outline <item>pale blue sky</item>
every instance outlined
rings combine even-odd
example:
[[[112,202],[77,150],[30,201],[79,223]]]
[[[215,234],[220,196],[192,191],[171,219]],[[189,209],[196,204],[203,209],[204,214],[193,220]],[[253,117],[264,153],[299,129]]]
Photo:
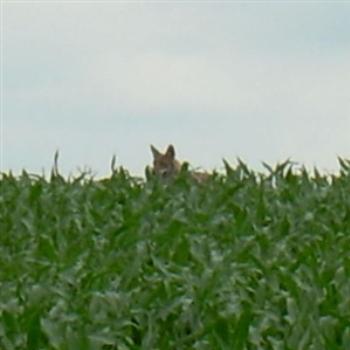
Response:
[[[179,1],[155,2],[49,1],[3,1],[1,30],[2,40],[2,130],[1,171],[26,169],[38,173],[51,167],[55,150],[60,150],[60,166],[65,175],[87,166],[100,176],[108,174],[111,157],[115,153],[118,165],[122,165],[135,174],[143,174],[144,167],[151,162],[150,143],[163,149],[169,143],[174,143],[179,160],[188,160],[192,165],[209,169],[222,167],[222,157],[234,163],[239,156],[253,168],[259,169],[262,161],[273,164],[289,157],[299,163],[331,171],[337,169],[337,156],[350,157],[350,2],[318,2],[286,1],[223,2]]]

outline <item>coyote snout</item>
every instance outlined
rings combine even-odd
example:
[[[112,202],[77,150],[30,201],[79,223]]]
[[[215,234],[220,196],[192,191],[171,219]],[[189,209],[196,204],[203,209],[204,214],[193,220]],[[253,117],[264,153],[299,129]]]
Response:
[[[164,154],[159,151],[151,144],[151,150],[153,154],[153,170],[156,175],[164,179],[168,179],[173,178],[180,172],[181,168],[181,164],[175,157],[175,150],[173,145],[169,145],[165,153]],[[200,182],[204,181],[208,179],[209,175],[208,173],[195,172],[191,172],[192,177],[196,180]]]

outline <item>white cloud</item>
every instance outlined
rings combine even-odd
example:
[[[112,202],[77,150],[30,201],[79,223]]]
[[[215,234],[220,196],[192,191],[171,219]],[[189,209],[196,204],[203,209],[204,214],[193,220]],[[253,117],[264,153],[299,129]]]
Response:
[[[92,168],[104,169],[99,161],[118,151],[124,164],[138,172],[149,160],[148,144],[173,142],[179,145],[180,153],[204,166],[218,166],[222,157],[243,156],[256,165],[260,160],[273,161],[290,156],[326,166],[336,153],[345,154],[348,150],[348,131],[350,126],[350,47],[344,39],[348,23],[343,19],[350,6],[319,6],[232,4],[108,4],[69,4],[49,3],[11,4],[6,2],[3,28],[5,41],[5,131],[7,135],[7,167],[19,167],[23,162],[18,154],[27,150],[28,166],[52,158],[53,150],[58,146],[75,156],[70,164],[88,163],[90,156]],[[50,146],[45,149],[40,146],[43,139]]]
[[[140,113],[147,111],[160,111],[164,112],[178,108],[189,111],[196,111],[197,118],[201,118],[201,113],[205,112],[207,118],[217,118],[221,113],[224,119],[226,115],[250,115],[254,113],[264,115],[269,114],[288,119],[292,115],[298,118],[318,118],[324,115],[336,115],[343,118],[349,114],[350,102],[350,52],[344,57],[330,60],[321,58],[316,62],[312,59],[296,60],[290,57],[278,62],[263,56],[252,59],[242,56],[234,58],[230,50],[220,55],[181,55],[144,54],[122,60],[118,54],[100,56],[98,63],[94,61],[87,70],[92,94],[110,103],[112,108],[118,110],[118,105],[122,105],[123,109]]]

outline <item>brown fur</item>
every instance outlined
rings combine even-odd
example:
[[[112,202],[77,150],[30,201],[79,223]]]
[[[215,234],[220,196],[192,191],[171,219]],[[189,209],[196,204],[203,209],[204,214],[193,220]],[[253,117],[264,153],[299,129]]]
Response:
[[[165,153],[164,154],[159,151],[151,144],[151,149],[153,156],[153,170],[156,175],[164,179],[168,179],[173,178],[180,172],[181,168],[181,164],[175,157],[175,150],[173,145],[169,145]],[[199,172],[191,172],[192,177],[199,182],[206,181],[209,177],[209,173]]]

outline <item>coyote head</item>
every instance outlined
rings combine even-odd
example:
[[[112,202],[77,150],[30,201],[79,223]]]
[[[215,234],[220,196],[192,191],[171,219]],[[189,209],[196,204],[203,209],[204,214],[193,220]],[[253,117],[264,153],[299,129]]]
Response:
[[[172,178],[178,174],[181,168],[181,164],[175,159],[175,150],[173,146],[169,145],[165,153],[164,154],[159,151],[151,144],[151,149],[153,156],[153,170],[156,175],[162,178],[167,179]]]

